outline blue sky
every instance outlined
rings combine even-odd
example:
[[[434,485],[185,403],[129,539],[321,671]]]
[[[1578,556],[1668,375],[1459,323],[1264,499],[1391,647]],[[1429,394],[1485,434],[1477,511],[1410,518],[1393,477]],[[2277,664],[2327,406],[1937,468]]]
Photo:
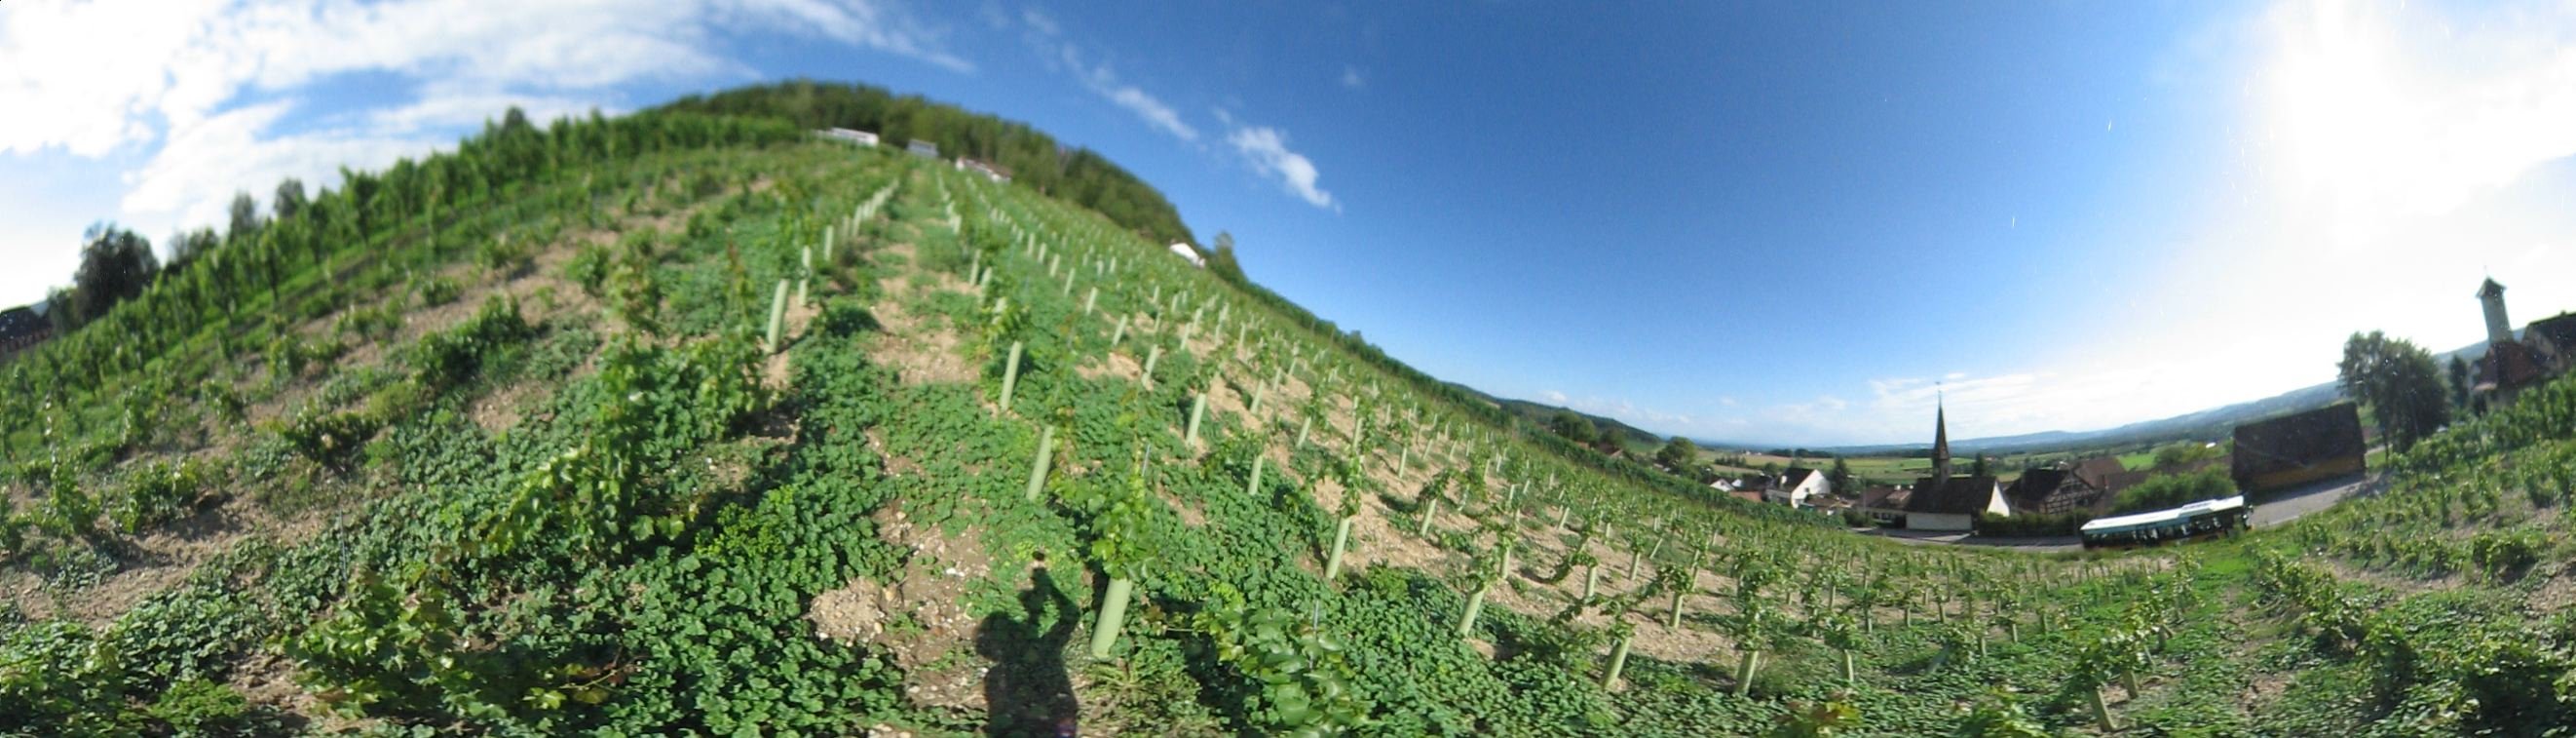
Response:
[[[791,76],[864,81],[1018,119],[1108,155],[1163,189],[1202,236],[1231,231],[1250,275],[1436,376],[1702,438],[1800,445],[1924,440],[1938,383],[1960,437],[2100,428],[2247,400],[2327,380],[2344,335],[2379,328],[2444,351],[2480,337],[2474,285],[2489,273],[2507,285],[2518,323],[2576,306],[2576,45],[2576,8],[2562,4],[2335,3],[1431,4],[906,2],[902,0],[170,0],[166,2],[11,2],[1,6],[0,158],[0,302],[23,302],[68,279],[82,226],[111,218],[160,241],[177,227],[211,223],[236,188],[264,196],[283,175],[324,186],[340,164],[369,169],[446,145],[513,103],[540,115],[641,108],[681,94]]]

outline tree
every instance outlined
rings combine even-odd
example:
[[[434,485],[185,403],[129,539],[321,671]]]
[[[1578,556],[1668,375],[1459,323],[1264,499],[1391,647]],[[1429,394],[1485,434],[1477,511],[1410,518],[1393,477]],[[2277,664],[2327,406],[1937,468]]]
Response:
[[[2196,472],[2181,474],[2159,474],[2120,492],[2111,510],[2113,514],[2167,509],[2202,500],[2219,499],[2234,495],[2237,490],[2226,469],[2207,468]]]
[[[1590,420],[1569,410],[1560,410],[1550,419],[1550,430],[1580,445],[1592,445],[1599,439],[1599,433]]]
[[[2205,461],[2215,460],[2221,453],[2215,446],[2201,443],[2185,441],[2160,447],[2154,453],[2154,464],[2156,469],[2165,470],[2179,470],[2191,465]]]
[[[282,181],[277,187],[271,206],[275,219],[280,220],[292,219],[302,212],[308,201],[304,184],[299,179],[290,177]]]
[[[1674,436],[1657,452],[1656,460],[1678,473],[1688,474],[1698,461],[1700,450],[1695,443],[1685,437]]]
[[[224,238],[229,242],[237,242],[255,233],[263,224],[258,211],[256,202],[249,193],[237,191],[229,206],[229,226]]]
[[[1982,477],[1991,475],[1991,467],[1988,457],[1982,454],[1975,455],[1969,474],[1973,477]]]
[[[174,270],[184,266],[213,249],[220,240],[211,228],[202,228],[193,232],[183,230],[172,234],[167,243],[171,253],[167,265]]]
[[[2403,451],[2448,423],[2450,406],[2444,392],[2441,372],[2429,352],[2404,339],[2388,337],[2376,330],[2367,334],[2357,333],[2348,338],[2339,368],[2339,385],[2343,393],[2372,406],[2381,433],[2397,451]]]
[[[1238,284],[1245,284],[1247,280],[1234,254],[1234,239],[1228,232],[1220,231],[1213,240],[1213,245],[1207,259],[1208,270],[1222,279]]]
[[[2454,408],[2464,408],[2469,405],[2471,389],[2471,368],[2463,358],[2455,354],[2451,359],[2447,368],[2451,394],[2451,403]]]
[[[1827,480],[1832,489],[1838,493],[1850,493],[1854,491],[1852,475],[1846,461],[1842,457],[1836,456],[1827,474]]]
[[[73,294],[74,324],[82,324],[102,316],[117,303],[140,294],[157,271],[158,265],[149,241],[130,231],[108,222],[100,222],[89,227],[83,234],[82,261],[76,272]]]

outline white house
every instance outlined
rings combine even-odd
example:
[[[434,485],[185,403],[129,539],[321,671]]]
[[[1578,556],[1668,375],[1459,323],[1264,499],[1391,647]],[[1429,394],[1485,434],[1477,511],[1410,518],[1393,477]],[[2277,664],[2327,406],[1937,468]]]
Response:
[[[1007,170],[989,162],[964,157],[960,157],[955,160],[955,168],[960,171],[965,171],[980,175],[997,184],[1008,183],[1011,178]]]
[[[825,136],[862,146],[871,147],[878,145],[880,138],[877,133],[843,128],[832,128],[823,132]]]
[[[1809,507],[1809,497],[1831,494],[1832,490],[1831,484],[1826,475],[1817,470],[1798,467],[1791,467],[1781,475],[1776,484],[1763,494],[1766,502],[1794,507]]]
[[[1205,264],[1204,258],[1197,250],[1187,243],[1176,242],[1170,245],[1170,251],[1184,259],[1194,266],[1204,268]]]

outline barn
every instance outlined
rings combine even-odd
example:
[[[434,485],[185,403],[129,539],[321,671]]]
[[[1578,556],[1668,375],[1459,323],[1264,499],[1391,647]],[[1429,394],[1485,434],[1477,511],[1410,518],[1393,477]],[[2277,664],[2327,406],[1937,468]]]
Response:
[[[2239,489],[2249,492],[2277,490],[2319,480],[2365,472],[2367,446],[2354,403],[2338,403],[2323,408],[2238,426],[2235,430],[2231,474]]]
[[[52,323],[33,306],[0,310],[0,359],[4,359],[53,337]]]

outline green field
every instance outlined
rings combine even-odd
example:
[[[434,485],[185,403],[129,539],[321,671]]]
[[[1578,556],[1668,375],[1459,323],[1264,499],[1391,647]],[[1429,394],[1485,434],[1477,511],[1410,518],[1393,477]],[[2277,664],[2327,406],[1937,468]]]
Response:
[[[655,111],[539,132],[497,130],[432,163],[447,185],[404,174],[345,189],[5,367],[8,432],[0,546],[0,733],[58,735],[361,733],[859,734],[1480,735],[2019,735],[2107,732],[2198,735],[2536,734],[2571,722],[2570,487],[2576,480],[2576,382],[2564,380],[2391,459],[2391,491],[2231,542],[2088,556],[1907,545],[1848,533],[1832,520],[1734,500],[1630,461],[1607,459],[1405,366],[1273,293],[1190,267],[1103,212],[892,151],[821,143],[802,133],[818,122],[752,105],[723,118]],[[1917,474],[1924,460],[1853,459],[1862,476]]]

